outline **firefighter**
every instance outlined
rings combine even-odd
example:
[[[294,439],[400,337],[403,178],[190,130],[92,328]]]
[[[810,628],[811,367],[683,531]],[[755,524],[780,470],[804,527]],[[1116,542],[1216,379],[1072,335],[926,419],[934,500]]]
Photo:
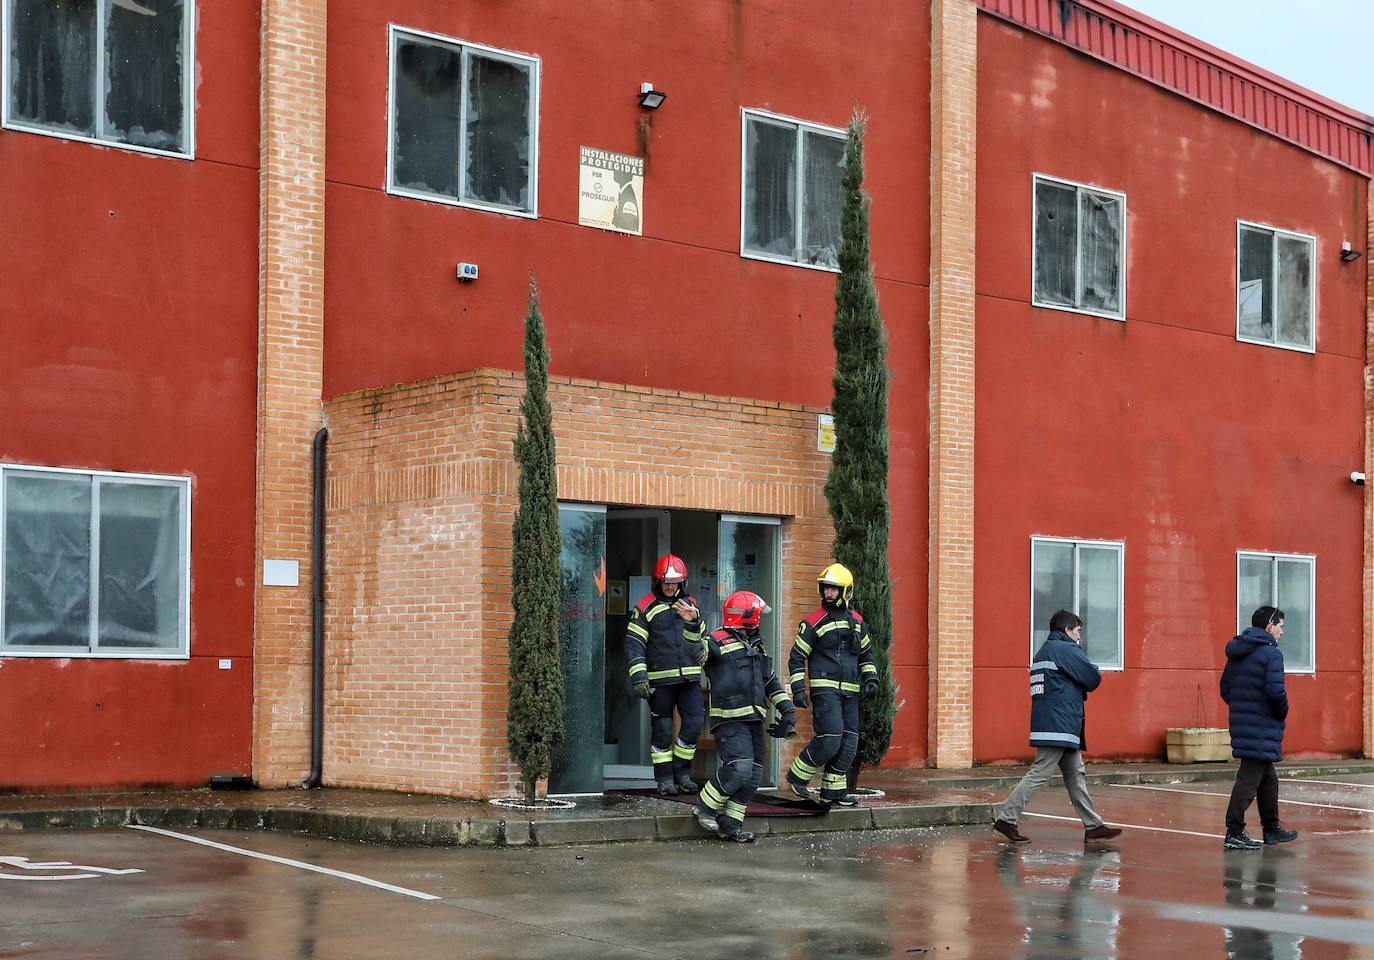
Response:
[[[697,655],[707,674],[709,693],[709,724],[716,743],[718,770],[702,788],[696,809],[696,819],[703,828],[725,840],[743,843],[754,842],[754,833],[742,829],[746,809],[763,776],[764,724],[770,714],[770,705],[778,709],[778,716],[766,729],[775,738],[790,738],[795,732],[795,710],[763,646],[760,631],[761,616],[771,609],[755,592],[737,591],[726,599],[723,615],[724,626],[699,643]]]
[[[823,772],[819,801],[825,804],[855,805],[857,799],[847,791],[847,774],[857,752],[859,723],[859,697],[876,695],[879,682],[867,627],[859,613],[852,608],[854,578],[847,568],[836,562],[825,568],[818,578],[821,607],[801,621],[788,660],[789,681],[795,706],[802,709],[811,706],[815,736],[791,764],[786,777],[792,792],[803,799],[817,800],[816,792],[808,785],[818,772]],[[808,667],[810,699],[807,692]]]
[[[686,593],[688,571],[683,560],[669,553],[658,560],[653,573],[653,589],[632,610],[624,637],[629,680],[634,695],[649,702],[651,715],[651,754],[657,791],[662,796],[675,796],[680,792],[695,792],[697,787],[690,773],[703,722],[704,707],[700,681],[701,669],[694,654],[705,633],[696,600]],[[679,718],[679,732],[675,739],[673,733],[675,710]]]

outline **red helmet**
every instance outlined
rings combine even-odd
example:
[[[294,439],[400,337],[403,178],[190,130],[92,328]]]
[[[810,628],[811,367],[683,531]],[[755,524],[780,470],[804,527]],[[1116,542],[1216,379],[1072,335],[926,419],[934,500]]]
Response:
[[[687,568],[685,562],[675,555],[669,554],[660,558],[656,563],[653,574],[653,580],[665,583],[678,583],[685,584],[687,580]]]
[[[723,627],[728,628],[755,630],[759,628],[762,615],[771,611],[771,607],[758,595],[749,591],[736,591],[726,599],[723,614]]]

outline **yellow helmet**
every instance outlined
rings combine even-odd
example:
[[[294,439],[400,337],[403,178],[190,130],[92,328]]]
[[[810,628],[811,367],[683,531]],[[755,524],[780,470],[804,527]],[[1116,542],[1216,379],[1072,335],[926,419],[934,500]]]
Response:
[[[848,607],[853,595],[854,578],[852,574],[844,565],[837,563],[833,563],[824,569],[818,578],[818,591],[829,585],[840,589],[839,605]]]

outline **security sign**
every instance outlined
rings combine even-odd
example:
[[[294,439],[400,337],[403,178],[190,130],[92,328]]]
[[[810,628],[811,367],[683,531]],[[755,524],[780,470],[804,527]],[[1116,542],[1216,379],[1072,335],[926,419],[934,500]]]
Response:
[[[114,876],[136,874],[145,872],[135,868],[120,869],[74,864],[64,861],[38,862],[22,857],[0,856],[0,880],[52,881],[94,879],[103,876]]]
[[[583,146],[580,150],[579,202],[579,224],[642,236],[644,177],[644,160],[638,157],[620,154]]]

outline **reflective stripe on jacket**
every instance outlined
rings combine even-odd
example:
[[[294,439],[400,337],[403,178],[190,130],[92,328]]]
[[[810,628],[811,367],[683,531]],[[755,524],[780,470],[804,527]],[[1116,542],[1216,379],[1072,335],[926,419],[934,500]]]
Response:
[[[795,694],[809,672],[811,692],[835,690],[846,696],[858,695],[865,679],[878,676],[867,626],[857,611],[841,608],[829,610],[822,607],[800,622],[797,635],[788,658],[788,684]]]
[[[643,598],[631,612],[624,639],[629,681],[632,685],[644,681],[655,687],[699,680],[701,669],[696,660],[695,645],[704,637],[704,624],[700,617],[690,622],[682,620],[672,609],[678,597],[670,601],[652,593]],[[695,598],[684,594],[680,597],[697,607]],[[694,646],[690,649],[684,646],[684,641]]]
[[[704,667],[708,683],[708,721],[712,730],[719,723],[731,720],[759,721],[768,719],[771,705],[784,712],[793,706],[758,636],[748,637],[742,632],[721,628],[704,639],[696,649],[699,662]]]
[[[1097,688],[1101,681],[1101,674],[1076,643],[1061,631],[1053,631],[1036,652],[1030,667],[1031,717],[1029,743],[1036,747],[1060,747],[1078,750],[1086,749],[1084,705],[1089,692]]]

